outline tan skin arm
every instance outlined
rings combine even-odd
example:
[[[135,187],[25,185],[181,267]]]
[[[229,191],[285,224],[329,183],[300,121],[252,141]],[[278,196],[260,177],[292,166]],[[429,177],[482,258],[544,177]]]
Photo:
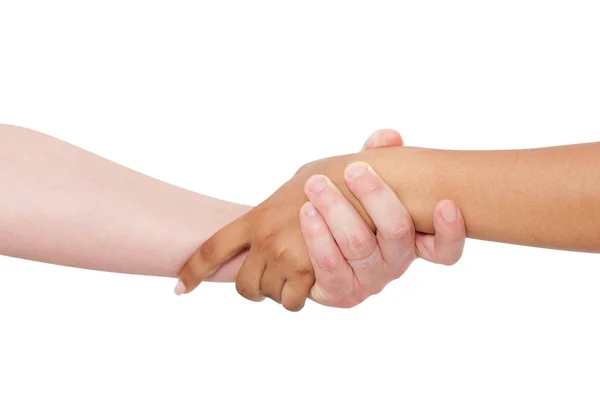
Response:
[[[600,143],[584,144],[536,149],[497,151],[447,151],[413,148],[381,149],[365,155],[366,159],[394,190],[412,215],[417,231],[432,232],[431,210],[439,199],[450,198],[455,201],[465,218],[468,237],[499,242],[565,250],[589,252],[600,252]],[[332,178],[339,182],[345,182],[340,171],[333,173]],[[347,188],[342,184],[342,191],[347,193]]]
[[[433,234],[432,209],[441,199],[453,199],[464,216],[468,237],[500,242],[574,251],[600,252],[600,142],[548,148],[499,151],[449,151],[406,147],[379,149],[320,160],[307,165],[268,199],[244,216],[221,230],[201,246],[182,271],[180,278],[187,292],[193,290],[199,282],[212,274],[226,260],[240,251],[249,248],[248,256],[237,277],[236,287],[245,298],[254,299],[264,295],[281,302],[288,310],[300,310],[314,282],[314,276],[302,237],[298,220],[299,211],[316,187],[326,185],[337,186],[374,230],[374,225],[347,187],[354,181],[356,162],[368,163],[390,185],[410,214],[418,231]],[[314,175],[326,176],[330,179],[315,179]]]

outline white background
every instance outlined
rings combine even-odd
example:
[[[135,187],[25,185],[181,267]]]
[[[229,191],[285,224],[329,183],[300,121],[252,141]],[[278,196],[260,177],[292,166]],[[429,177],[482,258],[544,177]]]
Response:
[[[139,2],[0,2],[0,122],[21,125],[50,134],[157,178],[215,197],[248,204],[259,204],[305,161],[357,150],[372,130],[388,126],[400,130],[410,145],[458,149],[497,149],[545,146],[598,140],[600,133],[600,11],[595,1],[512,1],[339,1]],[[600,397],[599,256],[468,241],[463,260],[450,269],[419,261],[382,293],[352,310],[326,309],[311,303],[299,314],[288,313],[273,303],[252,304],[238,296],[232,284],[207,284],[193,294],[179,299],[171,293],[175,280],[99,273],[0,257],[0,399],[317,398],[489,399],[494,398],[596,398]]]

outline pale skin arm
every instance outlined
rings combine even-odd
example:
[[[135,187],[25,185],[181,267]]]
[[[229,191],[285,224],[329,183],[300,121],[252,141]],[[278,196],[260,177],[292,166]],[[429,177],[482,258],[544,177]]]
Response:
[[[121,273],[175,277],[198,245],[223,226],[249,211],[251,207],[222,201],[177,187],[149,177],[57,139],[32,130],[8,125],[0,125],[0,254],[15,257],[60,265]],[[244,257],[241,253],[208,280],[233,281]]]
[[[175,276],[196,247],[221,227],[249,211],[251,207],[222,201],[185,190],[151,178],[52,137],[32,130],[0,124],[0,254],[60,265],[114,272],[171,277]],[[350,266],[340,264],[318,276],[316,290],[319,294],[316,299],[321,304],[340,307],[354,305],[374,293],[370,289],[346,280],[341,286],[335,276],[347,276]],[[441,226],[438,251],[457,260],[462,252],[462,245],[451,244],[447,240],[457,236],[464,241],[462,222]],[[245,256],[243,251],[206,280],[212,281],[233,281]],[[374,134],[366,147],[395,146],[402,144],[402,140],[396,132],[392,137]],[[318,258],[325,251],[336,251],[335,247],[324,248],[313,240],[309,244]],[[398,198],[388,198],[388,207],[401,208]],[[407,235],[415,234],[411,226],[406,225]],[[329,220],[331,226],[345,223]],[[406,265],[398,263],[396,269],[405,269]],[[392,259],[394,263],[407,261]],[[361,298],[353,305],[349,302]],[[372,142],[379,137],[379,143]]]

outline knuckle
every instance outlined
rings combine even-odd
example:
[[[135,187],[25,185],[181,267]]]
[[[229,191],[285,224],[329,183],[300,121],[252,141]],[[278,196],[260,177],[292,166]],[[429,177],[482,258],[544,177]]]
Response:
[[[331,254],[326,254],[322,255],[316,260],[319,268],[327,272],[331,272],[335,270],[339,262],[338,258]]]
[[[361,256],[368,255],[372,250],[372,239],[366,236],[367,235],[351,232],[348,237],[348,247],[351,253],[355,256]]]
[[[276,246],[273,248],[274,254],[274,259],[275,263],[280,264],[286,264],[290,263],[294,261],[294,257],[292,253],[289,249],[285,248],[282,246]]]
[[[201,245],[199,249],[199,255],[201,259],[202,260],[210,262],[210,261],[214,259],[216,251],[216,247],[213,241],[212,240],[208,240]]]
[[[263,253],[269,253],[274,248],[276,241],[276,236],[274,233],[270,233],[264,237],[259,241],[259,250]]]
[[[308,266],[303,266],[295,269],[293,278],[296,280],[302,281],[313,280],[314,276],[314,272],[312,268]]]
[[[389,221],[387,225],[382,229],[378,230],[379,234],[383,239],[398,242],[402,242],[410,238],[414,231],[414,227],[411,220],[398,220]]]
[[[277,234],[273,232],[270,232],[262,238],[262,242],[264,246],[271,247],[277,242]]]
[[[372,269],[376,267],[381,264],[383,260],[380,251],[376,248],[367,255],[352,260],[348,259],[353,269],[358,270],[367,270]]]

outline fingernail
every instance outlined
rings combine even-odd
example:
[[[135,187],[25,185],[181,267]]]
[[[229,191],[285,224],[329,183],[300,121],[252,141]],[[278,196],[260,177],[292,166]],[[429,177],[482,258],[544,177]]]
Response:
[[[363,175],[364,175],[367,170],[367,165],[361,162],[355,162],[357,163],[353,163],[348,166],[346,172],[346,176],[350,179],[355,179]]]
[[[178,296],[184,293],[186,289],[184,283],[180,280],[179,280],[174,290],[175,294]]]
[[[456,220],[457,216],[457,208],[451,203],[449,202],[442,206],[441,212],[443,219],[447,222],[453,222]]]
[[[314,207],[312,203],[308,202],[303,207],[303,212],[306,216],[311,217],[313,217],[317,215],[317,211],[315,207]]]
[[[322,176],[316,176],[312,178],[311,178],[309,183],[308,186],[310,191],[314,193],[318,193],[322,191],[325,187],[326,185],[326,181],[324,177]]]

